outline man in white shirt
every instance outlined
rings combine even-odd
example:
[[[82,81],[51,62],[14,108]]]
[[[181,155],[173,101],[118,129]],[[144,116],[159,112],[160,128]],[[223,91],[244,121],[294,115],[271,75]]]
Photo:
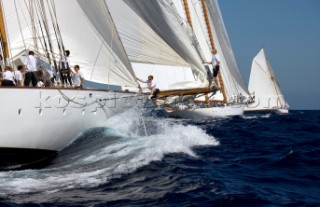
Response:
[[[2,86],[15,86],[14,78],[13,69],[9,66],[5,66],[4,71],[2,74],[3,81],[2,82]]]
[[[74,73],[74,84],[75,88],[83,88],[84,80],[85,80],[82,71],[80,71],[80,67],[79,65],[75,65],[74,68],[75,72],[72,71],[70,71]]]
[[[19,64],[18,69],[17,71],[14,71],[14,77],[16,84],[16,86],[23,86],[23,75],[25,71],[25,65],[20,65]]]
[[[218,80],[217,78],[220,68],[220,57],[216,50],[213,50],[212,53],[213,57],[212,55],[212,61],[210,62],[206,62],[204,63],[212,64],[213,70],[213,78],[215,83],[218,84]]]
[[[34,53],[33,51],[29,51],[29,53],[28,57],[25,58],[24,63],[24,64],[26,68],[26,72],[25,76],[24,85],[29,88],[30,82],[32,82],[33,87],[36,87],[38,81],[36,76],[34,72],[38,69],[36,69],[37,61],[35,57],[34,58]]]
[[[143,83],[147,83],[147,86],[142,88],[143,89],[149,89],[151,92],[150,98],[154,104],[155,105],[157,106],[156,101],[157,94],[159,94],[160,90],[156,87],[156,83],[153,79],[153,77],[154,76],[150,75],[148,76],[148,80],[145,81],[141,79],[137,78],[136,79],[141,82]]]

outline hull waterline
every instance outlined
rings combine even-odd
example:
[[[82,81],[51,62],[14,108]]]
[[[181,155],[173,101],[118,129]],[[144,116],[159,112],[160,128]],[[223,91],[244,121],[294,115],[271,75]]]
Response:
[[[262,111],[269,112],[273,112],[277,114],[282,115],[289,114],[289,109],[287,108],[260,108],[246,107],[244,111],[247,112],[264,112]]]
[[[235,116],[239,116],[243,115],[244,111],[244,106],[240,105],[242,106],[224,106],[218,107],[202,108],[190,109],[180,110],[169,112],[168,113],[169,117],[176,118],[196,119],[215,118],[221,118]]]

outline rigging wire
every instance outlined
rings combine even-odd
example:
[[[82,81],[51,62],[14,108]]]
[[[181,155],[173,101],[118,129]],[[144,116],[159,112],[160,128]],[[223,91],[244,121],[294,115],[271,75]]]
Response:
[[[18,21],[19,28],[20,32],[24,47],[25,50],[27,50],[26,44],[25,41],[23,34],[21,23],[19,16],[18,10],[17,7],[16,0],[14,0],[14,3],[17,17]]]
[[[47,7],[49,12],[52,23],[52,25],[54,32],[57,42],[57,44],[59,52],[61,58],[62,60],[62,55],[64,52],[62,50],[61,41],[63,41],[59,39],[57,31],[57,24],[58,24],[52,13],[52,10],[50,8],[49,3],[47,3]]]
[[[53,60],[54,65],[56,70],[56,73],[58,73],[58,69],[57,64],[54,53],[52,45],[52,41],[50,37],[49,28],[47,22],[48,22],[45,10],[44,2],[42,1],[41,0],[39,7],[40,5],[39,9],[40,7],[40,12],[44,26],[46,34],[48,38],[48,41],[50,50]]]
[[[39,25],[41,32],[43,39],[42,37],[44,46],[46,52],[49,63],[51,66],[51,61],[50,54],[48,49],[47,42],[45,38],[45,37],[42,26],[40,20],[38,12],[36,12],[37,18],[38,16]],[[39,39],[42,45],[41,39],[40,37]]]

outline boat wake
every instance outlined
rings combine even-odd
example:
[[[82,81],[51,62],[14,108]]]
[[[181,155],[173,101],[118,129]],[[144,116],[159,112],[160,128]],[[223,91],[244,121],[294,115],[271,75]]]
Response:
[[[246,115],[240,116],[244,119],[255,119],[266,118],[270,118],[271,117],[271,113],[267,113],[269,114],[265,114],[251,115]]]
[[[166,154],[175,153],[183,153],[194,157],[198,157],[191,148],[195,146],[215,146],[220,144],[214,137],[207,135],[205,131],[199,127],[185,124],[169,119],[161,119],[154,117],[142,117],[139,111],[134,110],[111,118],[105,123],[105,127],[96,128],[89,130],[83,134],[72,144],[60,153],[50,166],[44,169],[12,171],[0,172],[0,197],[5,196],[13,196],[19,194],[30,194],[44,192],[48,194],[69,189],[86,188],[95,187],[106,183],[114,178],[118,178],[154,161],[160,161]]]

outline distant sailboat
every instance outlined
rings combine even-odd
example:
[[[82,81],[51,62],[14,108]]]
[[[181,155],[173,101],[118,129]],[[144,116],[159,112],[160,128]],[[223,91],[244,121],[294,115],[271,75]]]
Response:
[[[248,104],[245,111],[255,111],[270,110],[280,114],[288,114],[289,110],[289,106],[285,99],[283,94],[280,89],[280,88],[270,64],[269,60],[268,60],[264,49],[261,49],[259,53],[257,54],[253,60],[251,70],[249,82],[249,90],[252,95],[252,103]]]

